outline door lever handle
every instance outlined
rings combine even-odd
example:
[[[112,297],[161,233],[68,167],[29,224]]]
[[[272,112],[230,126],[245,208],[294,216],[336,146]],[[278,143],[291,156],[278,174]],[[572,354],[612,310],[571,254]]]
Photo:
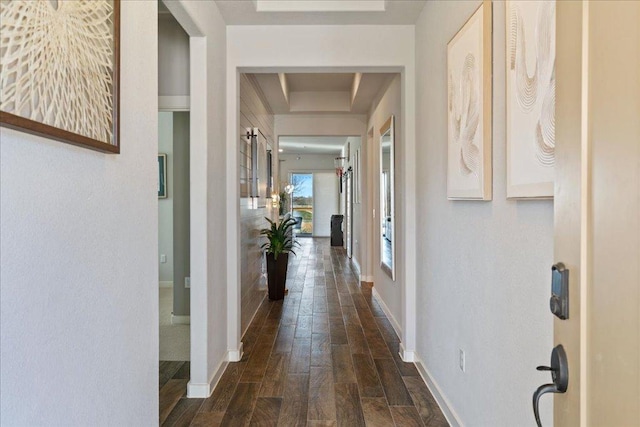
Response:
[[[542,427],[539,412],[539,401],[541,396],[547,393],[560,393],[556,385],[557,384],[546,384],[541,386],[534,392],[533,397],[533,407],[535,419],[538,427]]]
[[[542,427],[539,412],[539,401],[541,396],[547,393],[562,393],[566,392],[568,385],[568,367],[566,354],[562,345],[558,345],[553,350],[551,356],[551,366],[539,366],[535,369],[539,371],[550,371],[552,376],[553,383],[540,386],[533,394],[533,406],[534,416],[538,427]]]

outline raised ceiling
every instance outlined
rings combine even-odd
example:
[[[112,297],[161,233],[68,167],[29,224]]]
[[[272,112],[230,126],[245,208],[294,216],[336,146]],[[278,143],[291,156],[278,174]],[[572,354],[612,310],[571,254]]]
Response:
[[[286,73],[288,87],[290,92],[299,91],[311,91],[318,92],[341,91],[351,91],[355,73]]]
[[[414,25],[427,0],[389,0],[385,1],[349,0],[297,0],[291,1],[265,0],[215,0],[227,25]]]
[[[389,73],[264,73],[249,75],[259,86],[266,101],[274,114],[287,114],[304,113],[308,114],[329,113],[367,114],[376,96],[381,90],[385,89],[395,74]]]

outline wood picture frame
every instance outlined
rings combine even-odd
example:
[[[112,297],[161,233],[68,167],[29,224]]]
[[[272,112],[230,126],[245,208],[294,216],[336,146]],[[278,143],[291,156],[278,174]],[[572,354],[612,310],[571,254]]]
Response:
[[[106,153],[120,154],[119,121],[120,35],[120,0],[85,0],[52,2],[48,1],[10,1],[0,3],[2,42],[0,61],[0,126]],[[38,27],[40,31],[25,30],[25,20],[31,28]],[[50,19],[58,13],[65,18]],[[13,18],[20,17],[20,22]]]
[[[447,196],[449,200],[475,200],[488,201],[492,199],[492,4],[490,0],[484,1],[447,45],[448,101],[448,141]]]

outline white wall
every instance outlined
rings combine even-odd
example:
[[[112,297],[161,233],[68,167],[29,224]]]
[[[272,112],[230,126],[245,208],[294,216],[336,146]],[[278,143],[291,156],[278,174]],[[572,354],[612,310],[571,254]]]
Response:
[[[189,74],[190,70],[189,65],[189,37],[171,14],[166,13],[158,15],[158,75],[158,95],[163,96],[189,96]]]
[[[220,244],[220,233],[227,223],[225,204],[220,202],[225,199],[227,181],[237,182],[234,175],[227,175],[225,160],[227,147],[225,143],[226,127],[225,99],[219,95],[225,93],[226,35],[225,23],[215,2],[175,1],[163,1],[190,37],[190,207],[191,339],[191,379],[188,386],[188,395],[192,397],[203,397],[209,394],[223,370],[228,357],[227,334],[227,279],[226,268],[228,247]]]
[[[167,286],[173,284],[173,185],[174,179],[173,156],[173,113],[167,112],[160,112],[158,115],[158,153],[167,154],[167,181],[169,185],[167,187],[167,198],[162,199],[158,199],[158,221],[159,281],[161,286]],[[162,254],[166,255],[166,262],[161,264],[160,259]]]
[[[280,172],[279,177],[281,186],[282,185],[290,182],[289,174],[293,172],[331,171],[335,171],[335,165],[334,160],[337,155],[325,154],[292,154],[280,153],[279,157]]]
[[[549,311],[550,268],[553,261],[553,201],[506,201],[505,107],[505,10],[503,2],[494,2],[493,59],[493,202],[447,201],[446,187],[447,143],[447,92],[446,47],[448,42],[479,5],[478,1],[428,2],[418,21],[416,31],[417,116],[417,133],[421,140],[417,147],[417,252],[420,256],[417,273],[419,284],[417,296],[418,316],[418,355],[463,424],[473,426],[534,426],[530,397],[537,386],[550,380],[548,373],[536,373],[535,366],[548,363],[552,346],[552,316]],[[552,399],[545,396],[541,402],[543,424],[550,426]],[[458,367],[458,349],[466,352],[466,373],[461,372]]]
[[[158,259],[157,254],[158,212],[156,184],[158,119],[157,106],[157,2],[147,1],[121,3],[121,62],[120,121],[121,155],[104,154],[3,128],[0,132],[0,165],[2,188],[0,199],[0,313],[1,319],[0,410],[3,426],[61,425],[72,426],[154,425],[158,419]]]
[[[401,125],[402,121],[401,76],[397,75],[391,82],[387,89],[372,107],[367,128],[373,130],[373,146],[371,147],[369,161],[372,166],[370,176],[372,193],[373,207],[376,211],[376,218],[372,223],[371,232],[373,239],[372,261],[373,266],[374,288],[386,304],[395,319],[390,319],[397,329],[402,330],[402,326],[398,323],[401,318],[397,313],[402,313],[403,306],[402,295],[398,290],[401,285],[407,281],[406,274],[402,266],[407,253],[403,243],[405,233],[415,234],[415,224],[408,224],[403,220],[407,206],[403,202],[407,197],[407,187],[405,178],[402,171],[407,163],[412,163],[414,159],[406,157],[405,136]],[[380,204],[380,129],[392,114],[394,116],[395,130],[394,134],[395,176],[395,231],[393,229],[395,257],[395,281],[381,268],[380,241]]]

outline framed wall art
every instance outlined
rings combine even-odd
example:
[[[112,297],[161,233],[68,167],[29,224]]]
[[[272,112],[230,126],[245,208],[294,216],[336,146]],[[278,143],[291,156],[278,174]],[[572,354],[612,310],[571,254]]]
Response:
[[[167,165],[167,154],[158,154],[158,198],[167,198],[168,196],[167,186],[168,182]]]
[[[492,53],[491,49],[492,33],[492,18],[491,1],[485,0],[448,44],[447,49],[448,93],[448,145],[447,194],[449,200],[491,200],[492,196],[492,66]]]
[[[518,1],[508,0],[506,4],[506,21],[507,35],[506,58],[506,100],[507,122],[506,134],[507,146],[507,198],[552,198],[554,189],[555,135],[555,1]]]
[[[118,125],[119,87],[119,62],[120,0],[33,0],[3,0],[0,4],[0,125],[33,134],[107,153],[120,153]]]
[[[353,185],[354,189],[353,198],[353,204],[361,204],[361,176],[360,178],[361,172],[361,159],[360,161],[361,153],[361,147],[358,147],[354,153],[353,168]]]

